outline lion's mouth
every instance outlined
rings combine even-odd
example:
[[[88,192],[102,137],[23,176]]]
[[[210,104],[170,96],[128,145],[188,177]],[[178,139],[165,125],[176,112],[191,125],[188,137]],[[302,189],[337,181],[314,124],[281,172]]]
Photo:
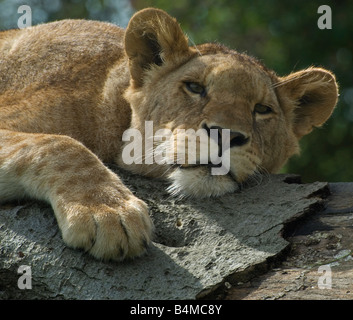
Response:
[[[182,169],[189,169],[201,167],[212,168],[218,168],[222,166],[222,164],[221,163],[217,164],[207,163],[209,164],[200,164],[196,163],[198,164],[187,164],[189,165],[181,164],[174,164],[173,167],[176,167]]]
[[[172,165],[176,169],[168,176],[172,183],[167,190],[174,196],[189,197],[199,198],[214,197],[218,197],[227,193],[236,192],[241,190],[241,183],[237,179],[235,174],[230,171],[223,175],[212,175],[212,168],[220,168],[221,164],[194,164],[190,165]]]
[[[208,168],[210,172],[210,175],[212,175],[212,168],[220,168],[222,167],[222,163],[216,164],[210,163],[206,164],[202,164],[198,163],[199,164],[187,164],[189,165],[181,164],[174,164],[173,166],[174,168],[178,168],[182,170],[185,170],[199,168]],[[227,175],[240,185],[241,184],[238,180],[235,173],[232,172],[232,170],[230,170],[225,174]]]

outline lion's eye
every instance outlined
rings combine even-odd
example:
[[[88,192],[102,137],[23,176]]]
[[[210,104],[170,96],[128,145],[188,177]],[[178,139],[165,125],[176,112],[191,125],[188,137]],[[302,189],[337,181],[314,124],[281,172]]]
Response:
[[[265,105],[260,104],[256,104],[254,108],[254,112],[260,114],[268,114],[272,112],[272,109],[269,107]]]
[[[197,83],[191,82],[186,82],[186,87],[189,91],[193,93],[198,94],[202,97],[205,97],[206,95],[206,89],[201,85]]]

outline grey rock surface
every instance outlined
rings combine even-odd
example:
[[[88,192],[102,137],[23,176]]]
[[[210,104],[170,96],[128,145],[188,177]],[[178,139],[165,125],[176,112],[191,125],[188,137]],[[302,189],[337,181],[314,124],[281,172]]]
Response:
[[[138,259],[121,263],[97,261],[83,252],[66,247],[61,238],[51,207],[45,203],[35,202],[0,207],[0,299],[32,299],[36,298],[57,299],[189,299],[202,298],[240,273],[262,264],[278,255],[287,247],[288,243],[282,236],[284,225],[316,209],[323,203],[321,195],[327,192],[327,183],[300,184],[297,176],[281,175],[269,175],[260,184],[248,188],[239,193],[231,194],[216,199],[190,200],[173,199],[165,190],[167,183],[132,175],[119,171],[120,176],[136,195],[146,201],[150,208],[150,213],[155,224],[156,230],[154,242],[146,255]],[[19,289],[17,282],[20,276],[18,269],[23,264],[31,267],[32,289]]]

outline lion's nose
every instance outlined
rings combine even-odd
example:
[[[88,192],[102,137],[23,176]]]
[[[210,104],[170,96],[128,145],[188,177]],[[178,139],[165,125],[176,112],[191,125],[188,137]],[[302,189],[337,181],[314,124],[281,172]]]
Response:
[[[229,146],[232,147],[239,147],[244,145],[248,143],[249,141],[249,137],[242,133],[237,131],[230,131],[230,137]],[[207,132],[210,137],[210,129],[214,129],[218,131],[218,145],[222,145],[222,133],[224,128],[223,128],[219,126],[213,126],[209,127],[205,124],[204,123],[204,128]]]

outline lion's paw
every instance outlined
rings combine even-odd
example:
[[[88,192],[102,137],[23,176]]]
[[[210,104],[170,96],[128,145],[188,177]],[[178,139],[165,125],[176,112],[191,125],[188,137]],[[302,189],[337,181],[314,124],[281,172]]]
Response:
[[[115,260],[120,261],[126,258],[132,258],[142,255],[146,250],[151,241],[153,226],[152,222],[148,214],[148,209],[146,203],[133,196],[126,200],[122,200],[120,204],[116,204],[111,205],[105,204],[92,205],[88,206],[77,203],[73,204],[65,204],[64,208],[58,208],[59,210],[64,211],[57,215],[59,225],[61,229],[64,242],[69,246],[75,248],[81,248],[88,252],[95,257],[102,260]]]

